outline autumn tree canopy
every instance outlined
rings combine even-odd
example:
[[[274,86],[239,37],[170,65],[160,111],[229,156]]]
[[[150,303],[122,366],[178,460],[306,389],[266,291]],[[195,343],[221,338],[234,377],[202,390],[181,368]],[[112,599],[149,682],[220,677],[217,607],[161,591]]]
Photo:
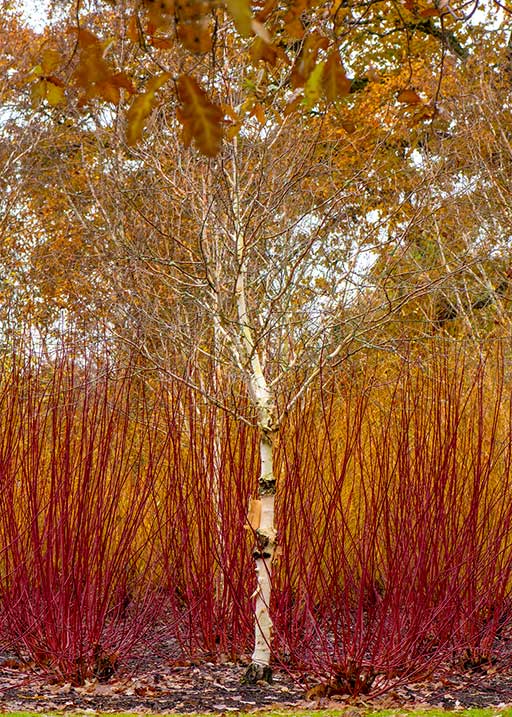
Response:
[[[480,9],[469,19],[462,8],[370,3],[365,12],[359,5],[301,6],[300,13],[275,3],[252,8],[250,37],[243,36],[232,19],[232,7],[200,5],[196,19],[179,20],[180,8],[155,10],[144,4],[78,5],[78,14],[63,2],[54,5],[53,21],[42,33],[34,32],[6,7],[2,62],[4,212],[2,250],[4,254],[4,320],[14,326],[31,314],[39,327],[54,326],[58,316],[90,327],[100,316],[124,336],[150,332],[160,342],[164,318],[187,312],[180,325],[199,328],[197,309],[180,300],[179,311],[170,286],[177,280],[168,258],[175,256],[174,268],[189,260],[197,267],[204,258],[197,243],[206,214],[212,222],[213,194],[222,194],[223,173],[238,141],[237,153],[260,178],[258,191],[245,198],[262,208],[284,176],[287,152],[292,159],[302,148],[302,168],[281,216],[268,204],[264,221],[269,232],[313,215],[319,248],[314,257],[315,273],[307,273],[309,284],[297,284],[297,298],[314,305],[316,295],[346,320],[354,321],[372,305],[381,319],[392,306],[397,326],[407,319],[421,334],[439,326],[444,330],[480,304],[498,308],[504,292],[493,295],[493,287],[503,286],[507,265],[506,251],[490,251],[498,234],[505,248],[506,231],[483,201],[500,175],[492,170],[489,138],[506,153],[506,133],[496,125],[509,122],[500,97],[508,92],[509,16],[488,6],[493,26]],[[182,36],[184,23],[212,39],[208,52],[194,53]],[[329,201],[337,191],[343,201],[334,212]],[[272,38],[261,37],[263,24]]]
[[[247,0],[179,0],[70,3],[62,0],[52,3],[51,23],[31,50],[31,61],[23,68],[17,84],[27,82],[33,106],[44,106],[55,116],[78,111],[86,115],[90,107],[105,106],[105,118],[117,114],[129,146],[139,141],[153,112],[164,103],[171,106],[185,146],[192,143],[204,154],[215,157],[224,142],[230,140],[253,121],[282,122],[289,113],[346,115],[355,102],[354,96],[375,84],[392,83],[395,103],[409,111],[414,124],[437,117],[443,75],[452,65],[464,63],[479,44],[479,25],[487,15],[492,23],[507,22],[499,4],[489,6],[478,3],[422,0],[318,3],[305,0],[254,2]],[[225,76],[226,55],[240,57],[244,67],[243,78]],[[224,97],[226,84],[238,86],[229,104]],[[343,118],[348,128],[354,120]]]

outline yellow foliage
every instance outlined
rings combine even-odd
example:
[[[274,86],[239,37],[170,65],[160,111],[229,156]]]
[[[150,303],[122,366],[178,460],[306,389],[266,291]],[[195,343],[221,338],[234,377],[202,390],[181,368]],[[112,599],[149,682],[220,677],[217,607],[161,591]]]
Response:
[[[312,108],[317,102],[320,97],[322,90],[322,82],[325,65],[325,62],[319,62],[315,67],[308,77],[304,87],[304,104],[307,109]]]
[[[105,47],[95,35],[87,29],[81,28],[78,33],[79,62],[74,74],[76,84],[85,91],[81,100],[81,104],[94,97],[98,97],[114,104],[118,103],[120,99],[120,88],[124,89],[130,94],[134,92],[132,82],[125,73],[115,73],[104,57]]]
[[[226,7],[233,18],[238,31],[242,37],[250,37],[253,33],[253,20],[249,0],[225,0]]]
[[[51,48],[44,49],[41,65],[43,75],[48,75],[53,74],[62,61],[62,57],[60,52],[56,50]]]
[[[42,101],[46,101],[49,105],[54,107],[65,102],[65,97],[63,83],[53,76],[49,78],[42,78],[31,86],[31,93],[32,103],[33,107],[37,107]]]
[[[141,139],[145,122],[153,110],[156,100],[156,93],[171,77],[170,73],[163,73],[152,78],[147,85],[146,92],[135,97],[127,113],[127,121],[126,140],[129,145],[133,145]]]
[[[211,102],[206,93],[198,84],[194,78],[183,74],[178,81],[178,92],[181,103],[177,116],[183,127],[183,137],[185,144],[189,145],[193,139],[196,143],[198,148],[204,155],[212,157],[216,155],[220,149],[224,133],[223,120],[223,114],[220,107]]]
[[[32,105],[35,109],[41,102],[46,101],[49,105],[54,107],[65,102],[64,84],[54,73],[61,63],[62,59],[60,52],[51,48],[48,48],[43,51],[41,62],[32,69],[28,78],[29,83],[34,78],[38,78],[36,82],[31,85],[31,95]]]
[[[331,51],[326,62],[322,78],[323,87],[326,98],[329,102],[333,102],[342,97],[346,96],[350,93],[351,83],[347,77],[345,72],[337,49]]]
[[[315,68],[317,57],[320,50],[326,50],[328,45],[328,39],[317,31],[313,31],[306,38],[301,52],[298,57],[292,69],[291,78],[291,83],[293,88],[297,88],[303,86],[306,81]]]

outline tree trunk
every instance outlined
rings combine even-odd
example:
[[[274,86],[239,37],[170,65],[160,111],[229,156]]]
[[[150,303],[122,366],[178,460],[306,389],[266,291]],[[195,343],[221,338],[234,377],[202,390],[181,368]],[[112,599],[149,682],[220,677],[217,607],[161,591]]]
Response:
[[[235,296],[238,324],[240,353],[246,373],[250,397],[257,410],[260,435],[260,452],[261,466],[258,487],[258,498],[260,505],[259,522],[252,526],[255,532],[255,544],[253,552],[257,582],[255,611],[255,643],[252,658],[244,679],[248,683],[254,683],[262,679],[270,682],[272,677],[270,665],[272,623],[270,615],[270,602],[272,587],[272,563],[276,542],[276,533],[274,525],[274,502],[276,483],[273,471],[273,447],[272,438],[276,429],[275,410],[272,393],[265,377],[247,306],[246,286],[248,270],[248,256],[241,214],[239,178],[237,168],[237,138],[233,142],[234,157],[231,182],[234,225],[233,240],[238,261],[238,269],[235,286]]]
[[[272,563],[276,545],[276,532],[274,524],[275,480],[273,469],[273,450],[272,435],[266,430],[262,430],[260,442],[261,469],[260,473],[258,497],[260,505],[258,524],[253,526],[255,530],[255,543],[253,555],[255,562],[257,585],[255,593],[255,638],[252,662],[245,675],[245,682],[254,683],[259,680],[272,681],[272,671],[270,667],[272,628],[272,622],[270,612],[270,603],[272,588]]]

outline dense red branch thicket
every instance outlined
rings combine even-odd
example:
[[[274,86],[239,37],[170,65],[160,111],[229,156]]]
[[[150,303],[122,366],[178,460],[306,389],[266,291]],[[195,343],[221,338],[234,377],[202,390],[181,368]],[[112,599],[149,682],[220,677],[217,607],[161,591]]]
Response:
[[[324,376],[287,418],[277,450],[279,543],[273,610],[275,659],[307,673],[330,677],[339,690],[353,693],[383,690],[397,680],[425,673],[441,662],[469,664],[510,659],[512,479],[511,475],[512,379],[507,361],[500,349],[468,359],[447,344],[428,357],[418,355],[372,364],[371,357]],[[108,679],[129,656],[158,636],[176,658],[234,659],[246,656],[252,641],[252,534],[245,526],[249,496],[256,490],[258,459],[257,432],[178,383],[141,379],[134,367],[117,369],[101,357],[85,360],[64,354],[52,364],[11,356],[3,359],[0,390],[0,646],[62,679],[80,683],[89,678]],[[233,413],[244,411],[242,398]]]

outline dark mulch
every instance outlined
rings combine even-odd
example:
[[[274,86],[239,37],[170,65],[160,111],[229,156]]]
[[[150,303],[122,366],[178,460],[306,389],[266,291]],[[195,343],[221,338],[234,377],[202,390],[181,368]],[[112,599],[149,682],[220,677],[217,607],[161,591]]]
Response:
[[[246,710],[278,704],[292,708],[304,698],[304,688],[282,673],[276,674],[272,685],[247,686],[240,684],[244,671],[241,666],[229,664],[220,666],[209,663],[199,665],[162,666],[157,670],[135,674],[121,674],[104,683],[91,681],[80,687],[69,684],[52,684],[36,673],[24,674],[13,668],[0,666],[0,708],[12,710],[49,710],[58,709],[70,711],[80,709],[108,711],[150,712],[222,712]]]
[[[92,714],[97,711],[160,712],[207,712],[226,713],[274,707],[287,708],[346,707],[356,715],[363,709],[428,706],[446,708],[500,706],[512,704],[512,671],[496,671],[492,668],[437,675],[427,682],[391,687],[382,697],[353,699],[343,695],[311,699],[306,695],[309,686],[285,671],[276,671],[272,685],[263,683],[253,686],[241,685],[244,666],[232,663],[214,664],[210,662],[182,664],[148,660],[146,664],[133,665],[130,672],[121,672],[106,682],[91,681],[79,687],[68,684],[54,684],[42,673],[9,659],[0,657],[0,711],[47,711],[51,710],[82,711]]]

